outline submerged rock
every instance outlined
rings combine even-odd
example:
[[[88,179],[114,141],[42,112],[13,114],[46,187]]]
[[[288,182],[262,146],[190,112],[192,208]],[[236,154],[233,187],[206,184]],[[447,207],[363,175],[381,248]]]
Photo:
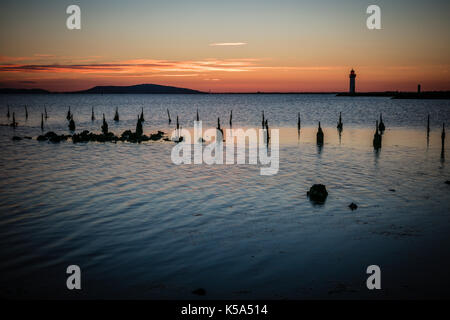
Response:
[[[13,136],[12,140],[14,141],[18,141],[22,140],[22,138],[17,136]]]
[[[161,131],[156,132],[158,133],[152,134],[150,135],[149,139],[153,141],[157,141],[162,139],[165,133]]]
[[[320,203],[326,202],[325,201],[328,195],[325,185],[321,184],[314,184],[307,193],[307,195],[311,201],[312,201]]]
[[[353,211],[357,209],[359,207],[354,203],[352,202],[348,207]]]
[[[448,181],[445,181],[445,184],[450,185],[450,180],[446,180]]]
[[[86,142],[93,141],[94,139],[94,138],[93,134],[89,133],[90,132],[86,130],[79,134],[74,134],[72,137],[72,139],[73,143]]]
[[[53,143],[58,143],[62,141],[64,141],[71,137],[70,135],[66,135],[62,134],[63,135],[58,135],[55,133],[51,131],[49,133],[48,131],[45,135],[41,135],[37,137],[37,140],[40,141],[49,141]]]

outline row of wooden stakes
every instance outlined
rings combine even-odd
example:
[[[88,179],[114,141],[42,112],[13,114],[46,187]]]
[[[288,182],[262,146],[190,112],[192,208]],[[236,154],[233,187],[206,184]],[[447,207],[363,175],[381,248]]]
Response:
[[[380,115],[380,119],[376,121],[376,128],[373,140],[373,147],[376,149],[380,149],[382,145],[382,136],[386,128],[381,113]],[[319,120],[318,129],[316,136],[316,141],[318,146],[323,146],[324,142],[324,134]],[[75,123],[73,119],[73,114],[69,106],[66,118],[69,122],[69,128],[71,131],[75,131]],[[262,111],[262,123],[261,121],[262,128],[266,130],[267,137],[267,141],[269,141],[269,131],[268,120],[265,116],[264,111]],[[41,115],[41,129],[44,130],[44,118],[48,119],[47,109],[44,106],[44,111]],[[343,129],[342,115],[340,112],[337,127],[340,134]],[[442,149],[444,149],[445,137],[445,123],[443,123],[441,136],[442,144]],[[138,123],[141,123],[145,121],[143,107],[141,113],[138,117]],[[430,128],[430,115],[427,116],[427,138],[429,138]],[[12,117],[13,117],[12,122],[10,125],[15,128],[18,124],[15,118],[15,112],[13,112]],[[298,113],[297,126],[299,133],[301,129],[301,120],[300,113]],[[114,119],[117,123],[120,119],[118,111],[118,108],[116,108]],[[217,119],[217,129],[223,133],[220,123],[220,118]],[[230,127],[232,127],[233,114],[231,109],[229,123]],[[95,116],[94,109],[92,106],[91,120],[95,122]],[[168,120],[169,126],[172,121],[170,115],[169,109],[167,109]],[[180,128],[179,119],[177,114],[176,125],[178,131]],[[28,110],[25,104],[25,116],[28,120]],[[10,109],[8,104],[7,111],[7,117],[10,118]],[[107,125],[104,113],[103,115],[103,126]],[[197,108],[196,121],[199,121],[199,114]]]

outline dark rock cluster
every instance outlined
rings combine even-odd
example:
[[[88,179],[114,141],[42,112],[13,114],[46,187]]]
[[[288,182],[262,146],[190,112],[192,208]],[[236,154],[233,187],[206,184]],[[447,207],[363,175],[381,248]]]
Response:
[[[159,141],[165,137],[165,133],[161,131],[155,133],[148,136],[134,132],[128,130],[124,131],[120,137],[116,136],[111,132],[104,133],[98,134],[90,132],[86,130],[80,133],[71,135],[58,135],[53,132],[48,132],[44,135],[38,136],[37,141],[47,141],[57,143],[68,140],[70,137],[74,143],[99,142],[115,142],[120,141],[125,142],[138,143],[148,141]]]
[[[67,135],[61,134],[63,135],[58,135],[55,133],[51,131],[49,133],[48,131],[45,135],[41,135],[37,137],[37,140],[40,141],[47,141],[55,143],[58,143],[62,141],[65,141],[73,136],[69,135]]]
[[[325,185],[321,184],[314,184],[307,193],[307,195],[311,201],[318,203],[324,203],[328,195]]]

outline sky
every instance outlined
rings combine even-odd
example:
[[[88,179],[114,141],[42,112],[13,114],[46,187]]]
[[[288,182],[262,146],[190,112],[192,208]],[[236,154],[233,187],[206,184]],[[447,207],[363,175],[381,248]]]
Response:
[[[0,87],[39,88],[55,91],[83,90],[98,85],[129,85],[147,83],[177,86],[212,92],[332,92],[348,90],[350,69],[356,69],[356,91],[415,91],[419,82],[424,90],[450,90],[450,0],[407,0],[385,1],[343,0],[337,1],[267,0],[166,0],[162,1],[144,0],[127,1],[107,0],[72,1],[58,0],[20,0],[8,1],[0,0]],[[66,8],[74,3],[81,8],[81,30],[69,30],[66,26]],[[376,3],[381,9],[381,30],[370,30],[366,27],[367,7]]]

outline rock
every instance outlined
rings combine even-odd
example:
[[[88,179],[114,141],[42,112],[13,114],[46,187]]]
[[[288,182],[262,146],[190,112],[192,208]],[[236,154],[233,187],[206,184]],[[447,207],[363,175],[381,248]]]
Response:
[[[53,143],[58,143],[62,141],[64,141],[71,137],[70,135],[61,135],[59,136],[55,133],[51,131],[49,133],[48,131],[45,135],[41,135],[37,137],[37,140],[40,141],[49,141]]]
[[[163,137],[165,133],[161,131],[156,132],[158,133],[153,134],[150,136],[150,140],[157,141],[163,138]]]
[[[24,139],[31,140],[32,138],[33,137],[25,136]]]
[[[131,130],[127,130],[123,132],[120,138],[121,141],[127,141],[133,134]]]
[[[109,133],[105,134],[94,135],[95,140],[92,141],[103,142],[115,142],[119,140],[119,138],[115,136],[112,132],[107,132]]]
[[[199,288],[191,292],[194,294],[197,295],[202,296],[206,295],[206,290],[202,288]]]
[[[55,143],[59,143],[62,139],[57,134],[53,132],[48,132],[45,134],[45,138],[46,137],[48,141]]]
[[[22,140],[22,138],[17,136],[13,136],[12,140],[14,141],[18,141]]]
[[[357,209],[359,207],[354,203],[352,202],[349,206],[349,208],[353,211]]]
[[[317,202],[318,203],[324,203],[328,195],[325,185],[321,184],[314,184],[307,193],[307,195],[311,201]]]
[[[94,134],[90,133],[86,130],[85,129],[82,133],[73,135],[72,138],[73,143],[87,142],[91,141],[95,141],[97,140]]]
[[[394,189],[389,189],[390,192],[396,192],[396,190]]]
[[[445,181],[445,184],[450,185],[450,180],[446,180],[448,181]]]

